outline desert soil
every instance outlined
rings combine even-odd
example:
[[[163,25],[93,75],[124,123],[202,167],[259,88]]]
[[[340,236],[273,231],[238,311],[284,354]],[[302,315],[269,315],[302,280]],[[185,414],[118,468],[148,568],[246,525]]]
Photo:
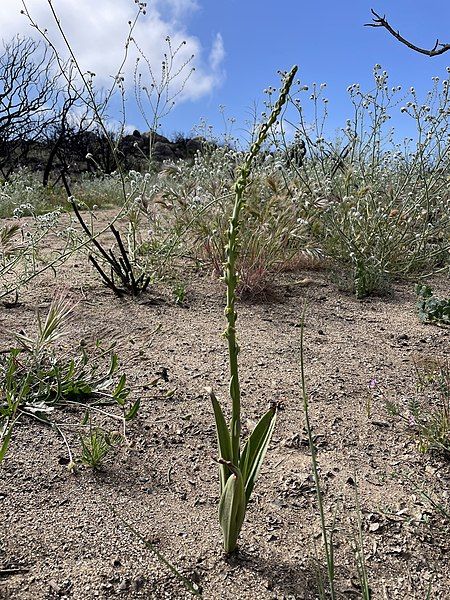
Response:
[[[227,404],[227,355],[222,333],[225,325],[223,286],[206,274],[193,275],[183,307],[174,304],[169,289],[157,285],[140,299],[118,298],[101,283],[84,258],[77,257],[59,269],[56,276],[48,272],[21,292],[17,308],[0,307],[0,350],[11,346],[11,332],[32,331],[37,308],[44,314],[55,294],[62,290],[77,304],[64,345],[68,352],[83,339],[89,347],[95,340],[115,341],[122,371],[126,372],[134,400],[141,397],[141,410],[128,427],[128,444],[109,458],[100,473],[84,467],[71,474],[65,465],[66,449],[58,433],[30,420],[23,420],[16,428],[8,454],[0,470],[0,598],[31,600],[66,598],[77,600],[120,598],[181,599],[191,597],[179,581],[118,518],[120,514],[185,575],[201,587],[205,599],[318,599],[317,584],[325,572],[319,520],[301,399],[299,357],[301,316],[304,302],[308,301],[305,332],[305,367],[328,525],[334,521],[336,578],[338,597],[361,598],[353,547],[358,528],[358,501],[361,508],[366,560],[373,599],[450,599],[450,523],[420,492],[421,487],[437,502],[449,507],[450,463],[442,456],[418,453],[417,442],[405,421],[387,414],[385,400],[394,400],[405,410],[410,399],[417,396],[414,361],[427,357],[450,357],[449,330],[418,322],[413,283],[396,284],[393,295],[360,301],[336,288],[320,270],[281,277],[270,300],[238,303],[244,430],[249,430],[271,401],[282,403],[274,436],[250,504],[236,557],[224,559],[217,519],[218,495],[217,451],[212,411],[205,387],[212,386],[221,400]],[[440,276],[432,282],[437,293],[448,294],[448,280]],[[163,366],[170,381],[149,385]],[[75,452],[80,451],[76,435],[68,427],[67,434]],[[58,414],[59,423],[73,423],[74,414]],[[374,377],[380,384],[371,394],[367,385]]]

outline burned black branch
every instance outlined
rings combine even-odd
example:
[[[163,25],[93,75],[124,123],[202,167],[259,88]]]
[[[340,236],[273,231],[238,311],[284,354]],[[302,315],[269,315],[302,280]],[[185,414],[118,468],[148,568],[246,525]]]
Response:
[[[3,44],[3,52],[0,56],[0,171],[6,179],[18,164],[19,165],[24,161],[34,143],[41,139],[46,128],[55,121],[59,96],[58,76],[54,69],[54,57],[48,48],[31,39],[18,36],[11,41]]]
[[[372,27],[381,27],[385,29],[397,40],[412,50],[419,53],[432,57],[441,55],[450,50],[450,44],[443,44],[437,39],[433,49],[428,49],[422,48],[414,44],[402,36],[399,31],[394,29],[390,24],[384,15],[380,15],[371,8],[371,11],[373,18],[371,23],[366,23],[365,26]]]
[[[67,179],[64,173],[62,173],[62,180],[71,205],[75,215],[83,230],[93,246],[104,260],[104,264],[110,267],[111,274],[109,277],[96,258],[90,253],[89,260],[98,272],[106,286],[113,290],[116,295],[120,297],[125,294],[129,294],[133,296],[138,296],[147,290],[151,281],[151,277],[145,273],[141,273],[139,277],[135,277],[134,267],[129,259],[127,251],[120,235],[112,223],[108,226],[116,240],[120,254],[117,259],[112,250],[106,251],[86,224],[71,193],[70,187]],[[116,284],[116,278],[120,281],[119,285]]]

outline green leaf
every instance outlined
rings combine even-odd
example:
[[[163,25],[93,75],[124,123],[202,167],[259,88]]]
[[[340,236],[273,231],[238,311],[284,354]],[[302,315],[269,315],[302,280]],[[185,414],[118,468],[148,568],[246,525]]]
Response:
[[[272,436],[276,421],[276,408],[270,408],[263,416],[258,423],[247,441],[244,447],[241,459],[241,468],[245,487],[246,501],[248,502],[261,467]]]
[[[110,364],[109,371],[109,375],[110,375],[114,374],[118,367],[118,357],[116,353],[112,352],[111,353]]]
[[[419,317],[422,322],[429,323],[433,323],[450,324],[450,299],[440,299],[434,296],[431,287],[424,285],[416,285],[416,293],[418,297],[417,306]]]
[[[220,458],[226,461],[230,461],[232,457],[232,453],[230,432],[227,425],[220,405],[212,389],[208,389],[213,407],[216,425],[216,429]],[[220,465],[220,487],[221,493],[224,489],[225,485],[230,473],[229,469],[224,465]]]
[[[123,407],[125,403],[126,396],[127,396],[129,391],[125,390],[126,380],[126,375],[124,374],[123,373],[113,393],[113,397],[120,406]]]
[[[133,419],[136,415],[139,409],[141,400],[139,398],[133,405],[130,410],[126,413],[124,417],[126,421],[129,421]]]
[[[0,447],[0,464],[1,464],[8,449],[12,433],[13,426],[13,422],[9,427],[7,432],[4,436]]]
[[[245,517],[246,505],[246,500],[243,479],[240,470],[229,462],[227,465],[232,472],[228,478],[220,498],[219,509],[219,521],[223,534],[224,549],[226,553],[230,553],[234,551],[236,547],[238,537]]]

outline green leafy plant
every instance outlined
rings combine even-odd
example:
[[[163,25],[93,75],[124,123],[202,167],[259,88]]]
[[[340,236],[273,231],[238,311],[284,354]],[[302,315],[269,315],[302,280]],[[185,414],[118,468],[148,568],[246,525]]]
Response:
[[[112,347],[104,349],[99,342],[90,354],[82,344],[74,357],[68,357],[56,352],[54,345],[66,332],[67,321],[74,309],[64,298],[56,298],[52,303],[45,319],[38,316],[37,331],[34,336],[23,333],[15,335],[17,346],[0,354],[0,458],[4,457],[10,441],[13,426],[23,417],[30,417],[53,428],[61,434],[67,446],[70,464],[73,464],[73,456],[65,435],[54,417],[54,412],[69,406],[84,408],[89,407],[90,411],[120,421],[125,438],[125,423],[135,417],[139,408],[139,400],[133,403],[128,402],[129,389],[126,384],[126,377],[124,373],[117,380],[118,358]],[[104,410],[111,405],[119,407],[120,415]]]
[[[87,434],[80,433],[80,441],[82,450],[80,458],[81,462],[86,465],[91,467],[96,470],[101,468],[104,460],[110,451],[122,443],[123,439],[122,435],[118,432],[106,432],[103,428],[93,426],[89,414],[87,414],[84,421],[89,421],[89,429]]]
[[[418,314],[421,321],[427,323],[435,323],[450,324],[450,298],[446,299],[440,299],[434,296],[431,287],[427,285],[418,284],[416,287],[417,303]]]
[[[245,516],[247,506],[274,430],[276,418],[276,405],[272,406],[263,416],[251,434],[241,452],[241,397],[238,367],[238,357],[239,349],[236,338],[236,321],[237,315],[235,306],[237,281],[236,264],[238,253],[238,239],[240,214],[245,202],[244,197],[253,162],[267,136],[280,114],[297,69],[294,68],[286,75],[280,96],[267,122],[261,126],[258,136],[245,158],[235,185],[235,202],[228,233],[227,258],[224,271],[224,278],[227,289],[227,303],[225,311],[227,322],[225,334],[228,344],[228,352],[230,375],[230,394],[232,405],[231,425],[227,425],[221,406],[212,390],[210,394],[214,412],[219,449],[220,483],[219,522],[222,530],[224,550],[228,554],[235,550],[238,538]]]
[[[180,281],[175,281],[173,284],[172,290],[172,294],[175,304],[179,305],[183,305],[185,301],[186,297],[186,285],[184,282]]]

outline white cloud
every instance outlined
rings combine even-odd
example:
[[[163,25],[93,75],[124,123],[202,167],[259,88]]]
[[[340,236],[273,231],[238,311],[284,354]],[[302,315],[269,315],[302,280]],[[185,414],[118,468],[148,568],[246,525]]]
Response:
[[[199,9],[200,8],[197,0],[154,0],[151,4],[152,9],[157,9],[160,14],[164,14],[164,11],[168,12],[170,19],[175,21],[183,19]]]
[[[185,41],[175,59],[174,71],[194,54],[194,60],[189,64],[196,67],[176,102],[195,100],[210,93],[223,80],[223,62],[225,54],[222,37],[218,34],[209,53],[203,47],[199,39],[188,32],[186,24],[190,17],[199,7],[197,0],[154,0],[148,3],[146,14],[140,17],[133,33],[134,38],[149,60],[156,76],[160,71],[164,53],[168,49],[164,39],[170,35],[173,50]],[[95,72],[97,85],[108,86],[122,61],[124,54],[124,45],[128,30],[128,22],[133,20],[136,13],[136,3],[132,0],[53,0],[53,5],[82,69]],[[39,33],[32,28],[26,16],[20,14],[22,7],[21,0],[1,0],[0,5],[0,37],[7,41],[17,34],[39,38]],[[62,53],[66,52],[46,0],[25,0],[29,12],[40,28],[47,29],[51,39]],[[127,91],[133,90],[133,75],[137,53],[131,45],[128,60],[123,72]],[[175,80],[173,92],[178,88]]]
[[[224,46],[223,39],[220,33],[218,33],[215,39],[210,53],[209,62],[211,67],[214,72],[220,70],[222,64],[225,57],[225,51]]]

